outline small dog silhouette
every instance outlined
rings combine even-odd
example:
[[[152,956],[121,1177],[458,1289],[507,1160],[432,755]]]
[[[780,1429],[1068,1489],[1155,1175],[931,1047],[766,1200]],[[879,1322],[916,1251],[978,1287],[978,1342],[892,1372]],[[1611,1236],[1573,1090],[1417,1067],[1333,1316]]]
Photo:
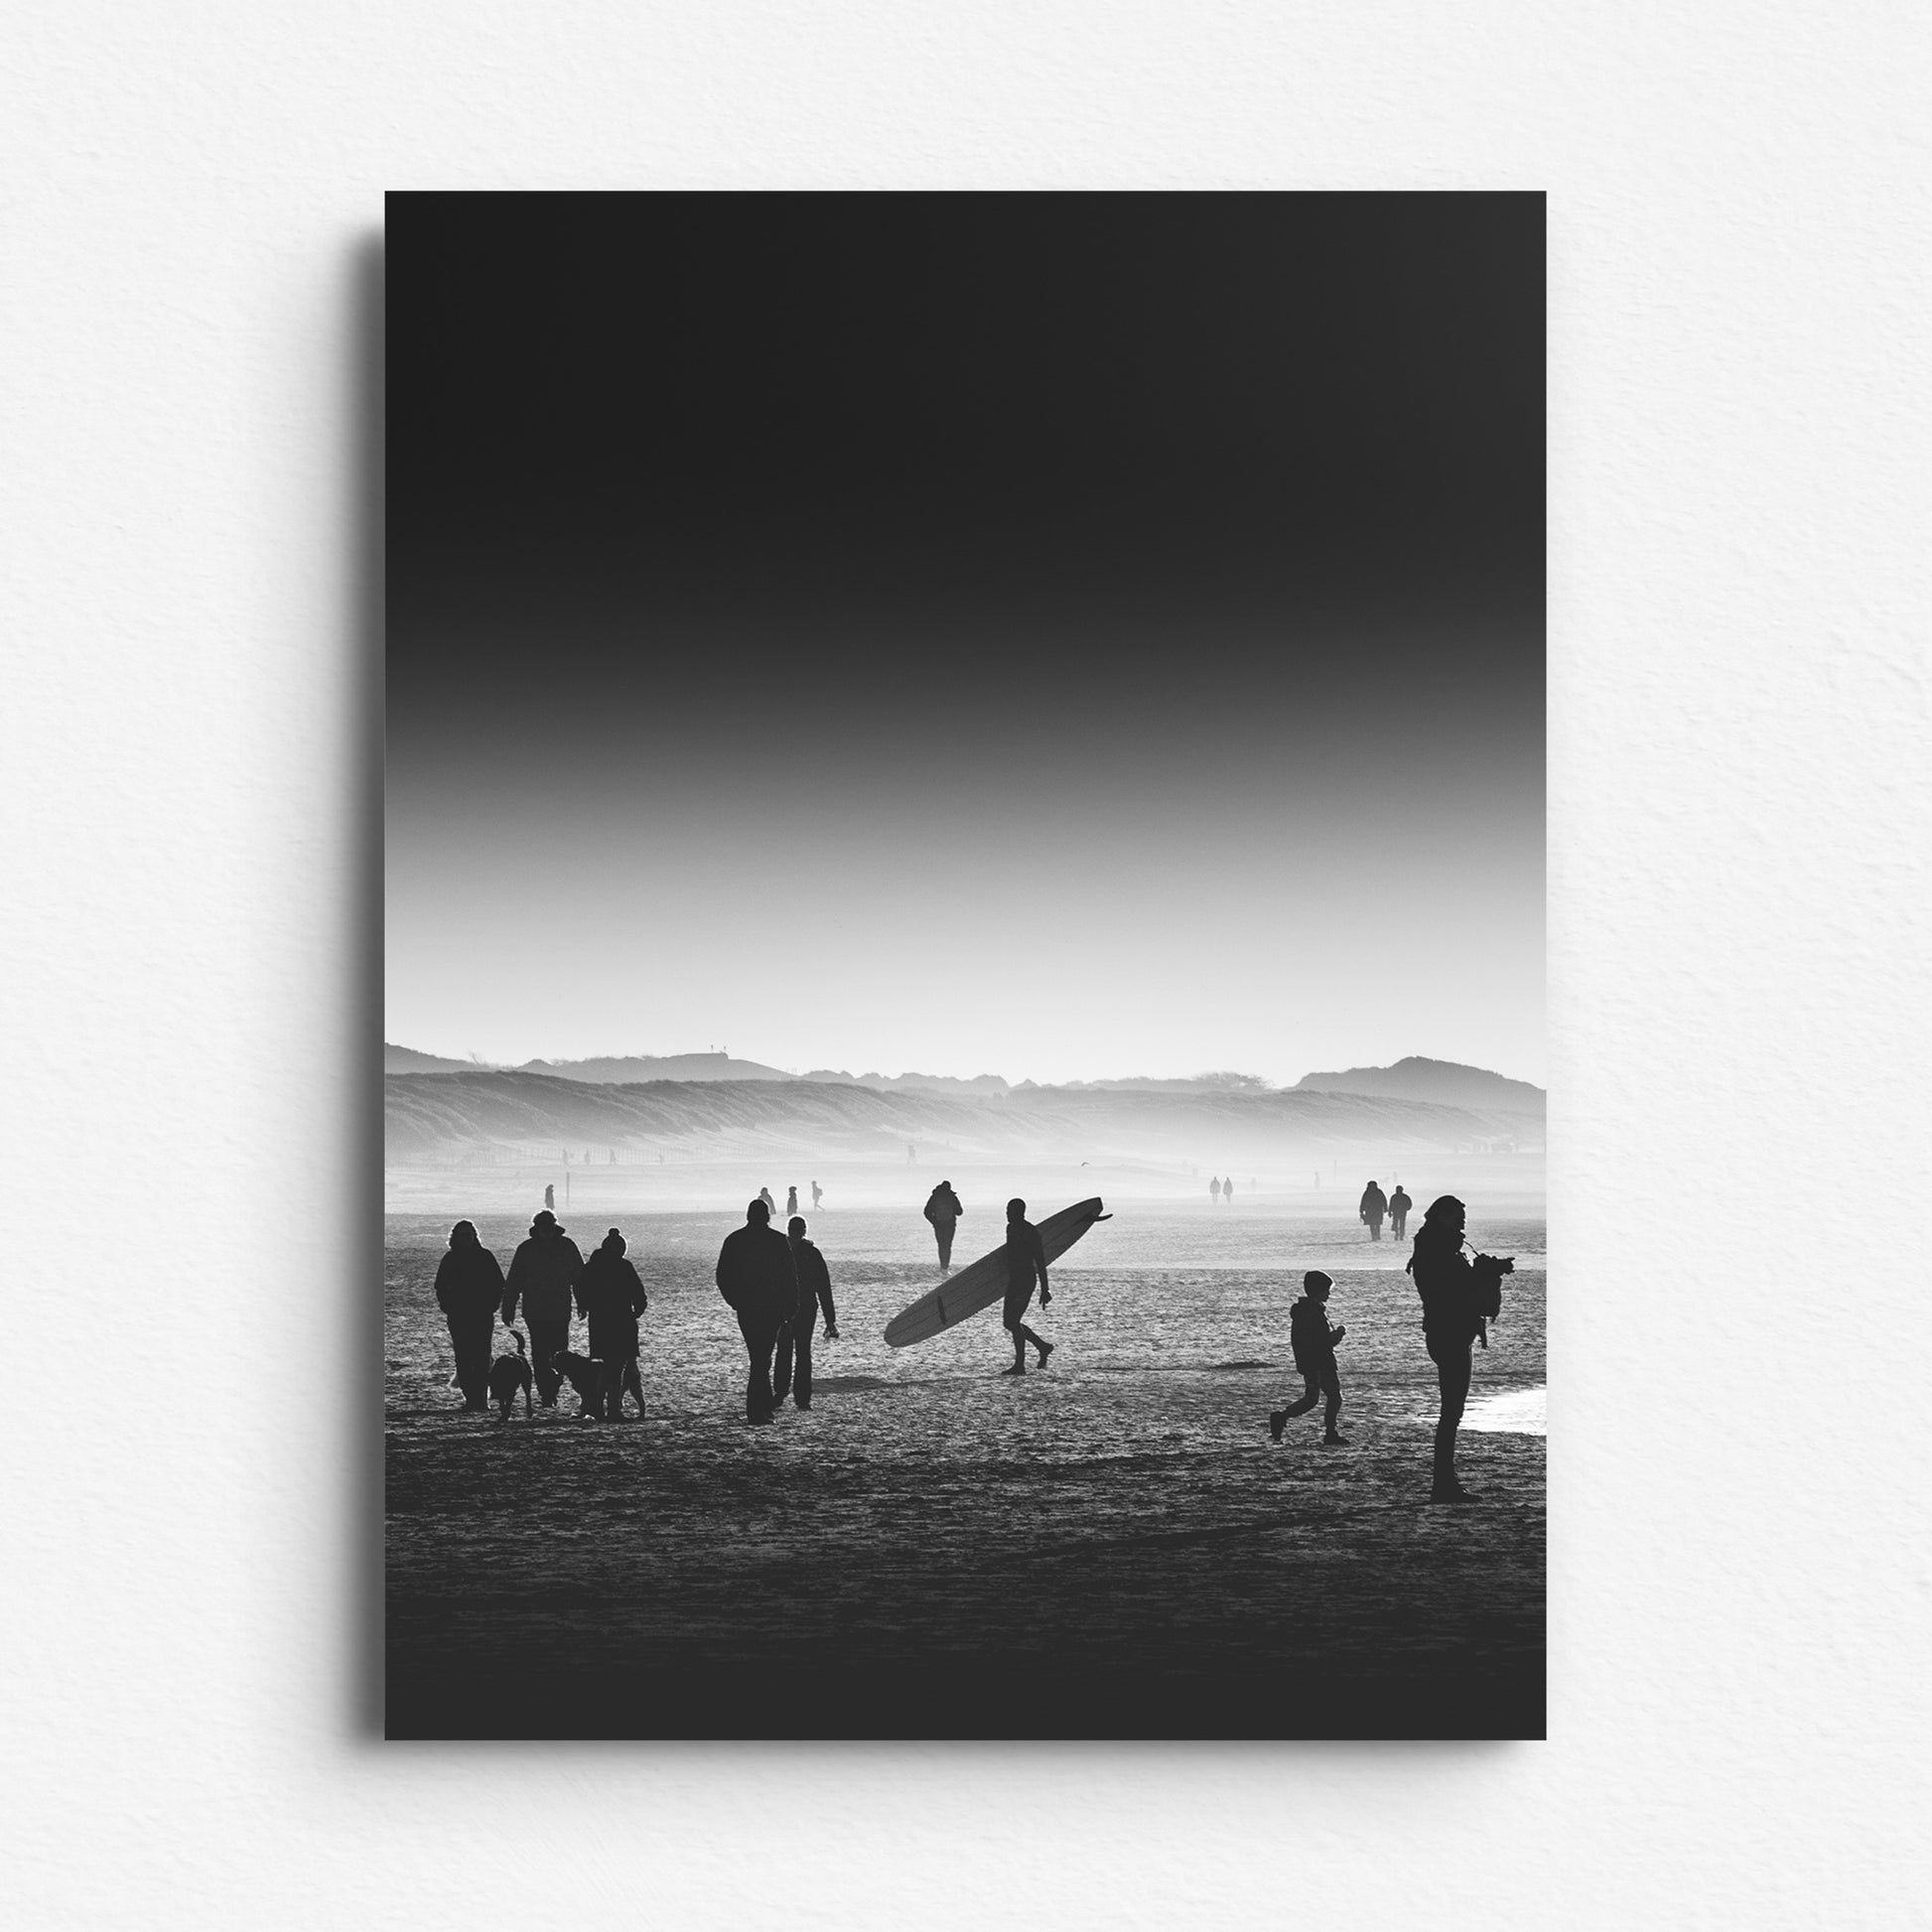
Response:
[[[500,1422],[508,1420],[518,1390],[525,1399],[526,1419],[532,1412],[533,1375],[528,1361],[524,1338],[520,1331],[512,1329],[511,1334],[517,1349],[516,1355],[499,1355],[492,1360],[488,1373],[487,1384],[490,1396],[498,1405]]]

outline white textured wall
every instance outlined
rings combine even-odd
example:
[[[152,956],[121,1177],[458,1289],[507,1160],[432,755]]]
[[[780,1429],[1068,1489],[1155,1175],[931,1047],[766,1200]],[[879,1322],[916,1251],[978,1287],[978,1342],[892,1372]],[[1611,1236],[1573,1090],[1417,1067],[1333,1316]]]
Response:
[[[8,1190],[0,1847],[14,1915],[40,1926],[667,1925],[1618,1927],[1905,1925],[1922,1882],[1928,1628],[1923,969],[1927,841],[1926,34],[1908,7],[1327,4],[506,5],[22,0],[0,24],[0,632],[8,881],[0,909],[0,1166]],[[376,1471],[366,1377],[374,1155],[360,1054],[376,1027],[372,658],[358,627],[354,279],[386,187],[765,185],[1512,186],[1552,191],[1552,666],[1555,1087],[1553,1742],[1508,1748],[972,1749],[385,1748],[365,1731]]]

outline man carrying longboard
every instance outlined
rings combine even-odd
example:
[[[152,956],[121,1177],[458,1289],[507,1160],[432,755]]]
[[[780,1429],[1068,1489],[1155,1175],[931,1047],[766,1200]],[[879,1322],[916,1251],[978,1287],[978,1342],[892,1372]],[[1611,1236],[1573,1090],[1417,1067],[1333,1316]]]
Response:
[[[1026,1372],[1026,1343],[1031,1341],[1037,1351],[1037,1365],[1043,1367],[1054,1345],[1043,1341],[1024,1320],[1036,1280],[1042,1311],[1050,1302],[1046,1260],[1038,1230],[1026,1219],[1026,1200],[1017,1197],[1009,1201],[1005,1251],[1008,1275],[1003,1320],[1014,1341],[1015,1363],[1006,1373],[1020,1376]]]

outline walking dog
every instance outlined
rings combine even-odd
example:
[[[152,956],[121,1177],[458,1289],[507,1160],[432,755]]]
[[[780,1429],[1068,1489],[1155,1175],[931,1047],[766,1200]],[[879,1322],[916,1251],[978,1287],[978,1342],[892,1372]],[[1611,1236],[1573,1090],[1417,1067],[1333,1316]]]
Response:
[[[516,1355],[497,1355],[490,1364],[487,1380],[489,1395],[499,1408],[499,1422],[508,1420],[518,1390],[524,1397],[527,1419],[532,1413],[533,1377],[522,1332],[512,1329],[511,1334],[517,1349]]]

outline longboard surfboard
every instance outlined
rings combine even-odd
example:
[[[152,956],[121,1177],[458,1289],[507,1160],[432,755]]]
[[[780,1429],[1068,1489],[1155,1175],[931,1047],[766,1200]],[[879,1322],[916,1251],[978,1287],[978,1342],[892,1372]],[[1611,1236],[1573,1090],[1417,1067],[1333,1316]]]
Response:
[[[1004,1298],[1009,1280],[1004,1245],[967,1266],[905,1308],[885,1328],[884,1339],[897,1348],[928,1339]],[[1098,1196],[1062,1209],[1036,1224],[1047,1263],[1057,1261],[1095,1222],[1109,1218]]]

